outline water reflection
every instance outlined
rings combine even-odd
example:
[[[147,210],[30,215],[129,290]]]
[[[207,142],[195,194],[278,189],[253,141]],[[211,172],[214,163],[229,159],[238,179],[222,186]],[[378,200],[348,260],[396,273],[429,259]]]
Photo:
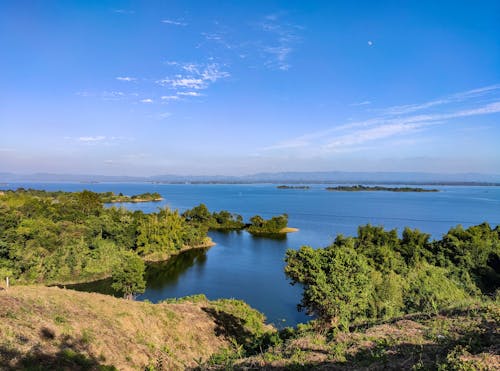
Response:
[[[194,269],[202,270],[204,265],[207,260],[206,249],[192,249],[184,252],[171,258],[166,262],[147,263],[145,276],[147,284],[147,289],[158,290],[167,287],[173,287],[177,286],[180,276],[190,268],[194,266]],[[60,286],[70,289],[87,292],[95,292],[118,297],[122,295],[112,288],[112,278],[83,283]],[[137,297],[138,300],[150,299],[144,294]]]
[[[185,271],[194,266],[194,269],[202,270],[207,260],[206,249],[192,249],[184,252],[178,255],[173,257],[166,262],[157,262],[148,264],[146,272],[147,289],[161,289],[167,286],[175,286],[178,284],[179,278]]]

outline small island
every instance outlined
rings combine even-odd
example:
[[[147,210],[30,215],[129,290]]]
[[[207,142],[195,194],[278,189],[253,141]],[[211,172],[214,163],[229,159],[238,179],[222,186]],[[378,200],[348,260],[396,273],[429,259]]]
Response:
[[[255,236],[273,238],[281,238],[285,237],[287,233],[298,232],[297,228],[288,227],[288,215],[286,214],[275,216],[267,220],[258,215],[252,217],[249,223],[245,223],[242,216],[238,214],[233,214],[226,210],[218,212],[210,212],[205,204],[201,204],[193,208],[185,211],[182,216],[187,222],[202,226],[206,229],[226,232],[247,230],[251,234]]]
[[[131,202],[129,203],[150,202],[158,202],[164,200],[158,192],[151,193],[148,192],[136,195],[128,196],[121,193],[117,195],[112,192],[106,192],[100,194],[101,201],[104,203],[126,203]]]
[[[392,187],[374,186],[354,185],[352,186],[342,186],[330,187],[324,188],[328,191],[352,192],[365,191],[378,191],[399,192],[439,192],[439,189],[427,189],[416,187]]]
[[[267,220],[263,219],[262,217],[257,215],[252,217],[250,220],[250,224],[246,228],[249,233],[255,236],[261,237],[274,238],[284,238],[287,233],[296,232],[299,230],[295,228],[288,227],[288,214],[283,214],[278,216],[275,216]]]
[[[307,190],[311,188],[308,186],[294,186],[284,185],[281,185],[277,186],[277,189],[294,189]]]

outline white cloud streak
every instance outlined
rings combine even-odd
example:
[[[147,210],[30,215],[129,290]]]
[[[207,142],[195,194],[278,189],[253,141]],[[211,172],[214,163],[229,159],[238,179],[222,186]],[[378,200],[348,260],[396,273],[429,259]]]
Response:
[[[138,79],[131,77],[125,76],[123,77],[116,77],[116,80],[121,81],[128,82],[132,82],[137,80]]]
[[[177,94],[180,96],[186,96],[197,97],[202,96],[202,94],[198,92],[192,91],[189,91],[185,92],[178,92]]]
[[[104,136],[83,136],[78,138],[78,141],[83,142],[97,142],[105,140],[107,138]]]
[[[160,21],[165,24],[177,26],[186,26],[189,24],[181,20],[164,19]]]
[[[310,150],[316,152],[329,153],[350,150],[356,150],[367,143],[424,130],[429,127],[446,123],[457,119],[476,116],[500,113],[500,97],[492,97],[496,100],[489,103],[479,102],[474,102],[474,98],[483,97],[488,94],[494,94],[500,88],[500,84],[455,94],[439,99],[420,104],[392,107],[382,110],[383,114],[366,120],[334,126],[325,130],[309,133],[261,149],[268,151],[279,151]],[[426,112],[419,114],[405,114],[401,112],[411,113],[447,104],[454,104],[458,102],[470,104],[472,103],[476,106],[468,108],[455,107],[447,112]]]

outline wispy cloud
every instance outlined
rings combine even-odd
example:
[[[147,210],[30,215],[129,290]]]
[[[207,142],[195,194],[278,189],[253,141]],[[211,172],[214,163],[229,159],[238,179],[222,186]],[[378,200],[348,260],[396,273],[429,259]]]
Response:
[[[123,143],[129,142],[134,140],[134,138],[127,137],[121,136],[116,136],[94,135],[86,135],[88,136],[73,137],[67,136],[63,139],[67,140],[84,145],[98,145],[103,146],[101,145],[110,146],[117,145]]]
[[[458,93],[426,102],[423,103],[395,106],[380,110],[381,113],[386,114],[395,115],[406,114],[444,105],[452,103],[460,103],[475,98],[480,98],[500,89],[500,84],[496,84],[480,88]]]
[[[180,94],[187,90],[203,90],[208,88],[212,84],[222,79],[228,78],[231,75],[226,71],[222,70],[222,66],[216,63],[203,64],[185,63],[186,64],[177,63],[171,65],[182,71],[173,76],[156,81],[156,84],[176,90],[178,95],[195,95],[191,94]]]
[[[186,26],[189,24],[181,20],[164,19],[160,21],[165,24],[177,26]]]
[[[132,82],[137,80],[138,79],[131,77],[125,76],[123,77],[116,77],[116,80],[121,81],[128,82]]]
[[[104,136],[82,136],[78,138],[78,141],[83,142],[97,142],[105,140],[107,138]]]
[[[161,96],[160,100],[161,99],[163,101],[174,101],[179,99],[179,96],[175,95],[169,95],[167,96]]]
[[[146,99],[141,99],[140,102],[143,103],[153,103],[153,100],[150,98],[144,98]]]
[[[291,53],[294,51],[294,46],[301,40],[297,33],[302,27],[289,23],[282,22],[279,15],[273,14],[265,17],[263,21],[259,25],[260,30],[267,34],[267,39],[262,45],[262,50],[267,57],[265,61],[265,65],[270,68],[277,69],[284,71],[290,69],[291,65],[289,61]]]
[[[130,15],[135,14],[135,11],[131,10],[123,9],[113,9],[112,11],[115,13],[119,14],[123,14],[126,15],[126,14]]]
[[[366,101],[356,102],[349,105],[351,106],[362,106],[369,105],[373,102],[367,100]]]
[[[202,94],[198,92],[194,91],[189,91],[185,92],[178,92],[177,95],[180,96],[186,96],[197,97],[202,96]]]
[[[336,125],[324,130],[305,134],[301,136],[277,143],[261,149],[268,151],[292,151],[297,150],[310,151],[316,153],[328,153],[359,149],[369,143],[404,135],[425,130],[433,126],[445,124],[457,119],[476,116],[500,113],[500,96],[498,96],[500,85],[491,86],[459,93],[424,103],[401,106],[380,110],[380,115],[364,120]],[[434,108],[438,106],[443,109],[439,112],[435,112]],[[483,99],[477,100],[478,96],[485,99],[488,94],[488,103]],[[461,102],[460,107],[455,106],[457,102]],[[416,115],[415,111],[423,111]],[[433,110],[429,111],[432,106]]]
[[[138,97],[138,93],[133,92],[127,93],[120,91],[104,91],[100,92],[84,91],[76,92],[76,95],[87,98],[92,97],[101,99],[107,101],[114,101],[127,100]]]

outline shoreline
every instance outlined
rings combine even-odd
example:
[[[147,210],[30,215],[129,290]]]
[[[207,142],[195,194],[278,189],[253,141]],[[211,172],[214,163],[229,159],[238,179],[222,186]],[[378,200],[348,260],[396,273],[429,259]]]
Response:
[[[217,245],[216,243],[212,241],[210,237],[208,237],[208,240],[204,243],[194,246],[185,246],[171,254],[167,256],[163,256],[156,258],[141,257],[145,264],[166,262],[171,258],[180,254],[187,251],[197,249],[207,249]],[[110,274],[106,274],[98,277],[73,281],[68,282],[66,281],[62,283],[58,282],[45,283],[39,283],[44,286],[51,287],[55,286],[65,288],[66,285],[75,285],[89,283],[103,280],[111,278],[113,276]],[[21,285],[30,285],[31,283],[24,283]]]
[[[108,202],[104,202],[107,204],[120,203],[136,203],[155,202],[159,202],[164,200],[164,198],[158,198],[156,199],[136,199],[118,200],[113,200]]]
[[[298,228],[290,227],[284,227],[286,228],[281,229],[279,233],[284,233],[282,234],[290,233],[294,233],[299,231],[299,229]]]

